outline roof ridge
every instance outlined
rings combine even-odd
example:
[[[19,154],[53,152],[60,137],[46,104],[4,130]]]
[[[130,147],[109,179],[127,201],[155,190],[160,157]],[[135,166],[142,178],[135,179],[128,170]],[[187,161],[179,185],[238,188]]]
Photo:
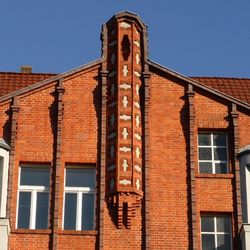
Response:
[[[0,72],[0,74],[9,74],[24,75],[28,75],[32,74],[33,75],[37,75],[39,74],[42,75],[40,74],[45,75],[57,75],[61,73],[52,73],[40,72],[42,73],[36,72],[25,73],[23,72]]]
[[[204,78],[209,79],[228,79],[243,80],[250,80],[250,78],[238,77],[222,77],[218,76],[220,77],[214,76],[187,76],[190,78],[202,78],[206,79]]]

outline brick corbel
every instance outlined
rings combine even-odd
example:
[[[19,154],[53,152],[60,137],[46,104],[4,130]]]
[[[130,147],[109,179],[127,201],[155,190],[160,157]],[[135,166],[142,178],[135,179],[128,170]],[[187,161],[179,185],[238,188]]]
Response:
[[[18,117],[19,107],[18,102],[18,98],[17,96],[12,99],[12,103],[10,107],[11,125],[11,129],[10,144],[10,148],[9,163],[8,184],[7,209],[7,218],[11,218],[12,209],[12,205],[13,189],[13,173],[15,162],[15,153],[16,143],[18,124]]]
[[[57,124],[56,137],[56,141],[55,164],[54,168],[55,166],[54,193],[54,206],[52,230],[52,235],[53,239],[52,244],[52,249],[55,250],[57,249],[57,242],[59,223],[59,218],[58,214],[59,208],[59,200],[60,180],[60,176],[62,164],[62,131],[63,109],[63,95],[65,91],[63,87],[63,81],[64,80],[60,79],[56,88],[57,111]]]
[[[238,234],[240,231],[242,224],[242,212],[240,183],[240,168],[239,161],[237,157],[238,153],[239,153],[239,149],[238,120],[239,113],[238,113],[236,104],[232,103],[231,108],[230,116],[231,118],[231,130],[233,133],[233,156],[234,172],[235,176],[233,184],[234,186],[234,192],[236,204],[235,209],[235,220],[237,224],[237,229],[236,233]]]
[[[194,140],[195,124],[195,114],[194,99],[195,93],[193,90],[193,85],[189,84],[188,87],[186,94],[188,98],[188,102],[189,124],[189,166],[190,168],[188,172],[189,172],[189,189],[190,205],[191,227],[192,249],[197,249],[197,226],[196,201],[196,197],[195,176],[195,167],[194,154],[195,144]]]

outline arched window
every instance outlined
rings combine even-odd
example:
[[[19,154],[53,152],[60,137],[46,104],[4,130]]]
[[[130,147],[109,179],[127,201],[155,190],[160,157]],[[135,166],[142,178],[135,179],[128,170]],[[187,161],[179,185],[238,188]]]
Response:
[[[8,175],[9,157],[9,152],[10,148],[9,146],[4,140],[0,138],[0,217],[6,217],[6,211],[7,197],[7,193]]]

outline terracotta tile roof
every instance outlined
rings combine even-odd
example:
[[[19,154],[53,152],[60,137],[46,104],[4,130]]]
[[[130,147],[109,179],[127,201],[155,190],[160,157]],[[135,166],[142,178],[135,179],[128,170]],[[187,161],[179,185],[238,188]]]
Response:
[[[22,73],[4,72],[0,72],[0,96],[2,96],[10,93],[35,83],[49,78],[57,74],[36,73]]]
[[[208,86],[221,92],[236,98],[246,103],[250,104],[250,79],[244,78],[231,78],[211,77],[190,77],[190,78],[195,80],[204,85]]]

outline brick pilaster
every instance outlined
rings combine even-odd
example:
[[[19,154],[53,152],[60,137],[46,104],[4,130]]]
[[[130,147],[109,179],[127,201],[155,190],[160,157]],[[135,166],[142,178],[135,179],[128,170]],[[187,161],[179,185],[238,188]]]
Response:
[[[150,210],[149,205],[150,201],[149,194],[149,144],[149,126],[148,122],[149,110],[150,97],[149,88],[149,80],[150,74],[149,74],[147,65],[145,65],[145,70],[142,75],[142,78],[144,90],[144,100],[143,121],[143,128],[142,126],[143,134],[143,162],[144,174],[143,178],[144,194],[144,223],[143,228],[144,226],[143,247],[145,249],[150,249],[150,233],[149,216],[149,212]]]
[[[234,167],[233,171],[235,176],[233,186],[234,184],[235,208],[235,220],[237,225],[236,230],[236,234],[240,233],[240,229],[242,224],[242,213],[241,200],[240,179],[240,167],[239,162],[237,158],[237,155],[239,151],[239,145],[238,124],[238,119],[239,113],[238,113],[236,104],[232,104],[231,109],[230,115],[231,119],[231,123],[233,134],[233,159]]]
[[[7,209],[7,218],[11,218],[12,210],[12,206],[13,188],[13,171],[15,163],[15,150],[17,134],[18,118],[18,113],[19,109],[18,102],[18,97],[14,97],[10,108],[11,114],[10,112],[11,118],[11,135],[10,148],[9,165],[8,184]],[[12,222],[11,220],[10,223]],[[11,227],[13,226],[12,224]]]
[[[53,223],[52,232],[53,232],[52,236],[53,238],[52,245],[52,249],[55,250],[57,249],[57,242],[59,222],[58,214],[59,208],[59,202],[60,176],[62,165],[62,131],[63,109],[63,95],[65,91],[63,87],[63,81],[61,78],[58,82],[58,86],[56,87],[57,101],[57,121],[56,142],[55,166],[54,187],[54,205],[53,220],[52,218]]]
[[[189,168],[190,168],[188,172],[189,174],[189,194],[190,208],[191,212],[189,216],[191,216],[190,223],[191,221],[191,231],[192,245],[191,243],[192,249],[197,249],[196,241],[197,235],[196,208],[196,197],[195,176],[195,172],[194,151],[195,144],[194,140],[195,120],[195,116],[194,97],[195,93],[193,90],[193,86],[189,83],[187,92],[188,102],[189,124]]]

